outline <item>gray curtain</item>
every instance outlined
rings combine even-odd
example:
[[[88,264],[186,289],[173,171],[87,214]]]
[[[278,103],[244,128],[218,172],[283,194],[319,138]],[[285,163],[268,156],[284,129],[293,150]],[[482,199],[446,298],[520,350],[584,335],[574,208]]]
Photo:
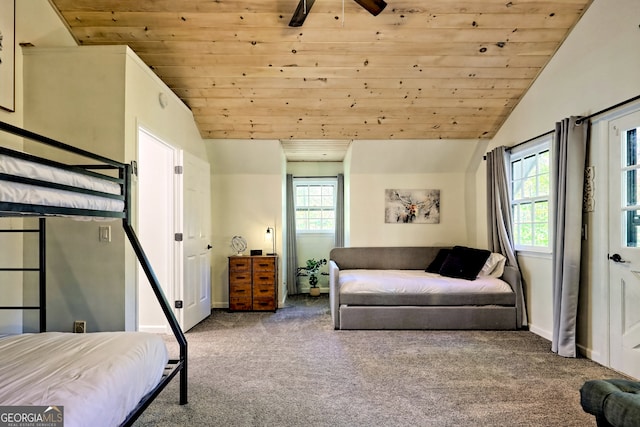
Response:
[[[295,202],[293,188],[293,175],[287,173],[286,178],[286,278],[288,295],[293,295],[298,293],[297,284],[297,251],[295,217]]]
[[[335,247],[344,247],[344,174],[337,174],[337,187],[336,214],[335,237],[335,241],[334,243]]]
[[[517,276],[515,294],[516,292],[517,328],[527,326],[528,320],[521,275],[513,245],[513,239],[511,213],[511,205],[509,191],[509,180],[507,172],[506,151],[504,146],[494,148],[486,157],[487,177],[488,237],[489,249],[493,252],[502,253],[507,259],[507,265],[515,267]]]
[[[553,237],[554,241],[553,260],[553,326],[552,351],[563,357],[576,357],[576,325],[580,278],[583,192],[588,130],[588,123],[580,123],[579,117],[571,117],[556,124],[552,150],[552,176],[555,199],[553,211],[555,223]]]

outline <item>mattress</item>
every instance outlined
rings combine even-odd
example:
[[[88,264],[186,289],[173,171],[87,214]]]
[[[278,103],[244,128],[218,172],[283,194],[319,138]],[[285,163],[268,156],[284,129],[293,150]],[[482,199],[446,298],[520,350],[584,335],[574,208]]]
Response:
[[[421,270],[390,270],[357,269],[353,270],[340,270],[338,280],[341,304],[354,305],[515,305],[515,294],[508,283],[498,278],[484,276],[472,281],[447,277],[432,273],[428,273]]]
[[[45,187],[5,181],[0,181],[0,201],[15,203],[62,207],[120,212],[124,211],[124,201],[92,195],[86,195],[70,191],[58,190]],[[121,195],[121,188],[119,184],[108,180],[56,168],[0,154],[0,173],[60,184],[88,190],[97,191],[115,195]]]
[[[168,359],[166,347],[160,336],[139,332],[106,332],[83,334],[48,332],[49,333],[16,335],[0,338],[0,406],[28,405],[41,406],[63,406],[65,426],[119,426],[141,399],[159,383]]]

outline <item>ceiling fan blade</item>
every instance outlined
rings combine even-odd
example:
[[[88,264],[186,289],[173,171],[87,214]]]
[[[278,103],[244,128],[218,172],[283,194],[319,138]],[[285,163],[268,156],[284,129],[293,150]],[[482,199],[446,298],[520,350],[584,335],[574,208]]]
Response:
[[[376,16],[388,5],[384,0],[353,0],[373,15]]]
[[[289,24],[290,27],[298,27],[302,26],[311,8],[315,1],[316,0],[304,0],[300,0],[298,5],[293,15]],[[305,1],[306,1],[306,12],[305,9]]]

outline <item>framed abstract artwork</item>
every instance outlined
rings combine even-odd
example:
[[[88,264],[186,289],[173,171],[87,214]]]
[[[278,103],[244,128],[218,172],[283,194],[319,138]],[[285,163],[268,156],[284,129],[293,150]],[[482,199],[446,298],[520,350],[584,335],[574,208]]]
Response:
[[[426,224],[438,224],[440,221],[440,190],[428,189],[416,190],[385,189],[385,223]]]
[[[0,108],[10,111],[15,111],[15,0],[0,0]]]

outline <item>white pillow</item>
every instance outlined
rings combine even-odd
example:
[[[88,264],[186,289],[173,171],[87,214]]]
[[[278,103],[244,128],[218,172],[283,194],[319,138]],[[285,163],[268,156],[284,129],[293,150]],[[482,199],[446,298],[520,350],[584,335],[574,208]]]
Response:
[[[504,267],[506,263],[506,257],[499,253],[491,253],[480,272],[479,271],[478,276],[501,277],[504,271]]]

